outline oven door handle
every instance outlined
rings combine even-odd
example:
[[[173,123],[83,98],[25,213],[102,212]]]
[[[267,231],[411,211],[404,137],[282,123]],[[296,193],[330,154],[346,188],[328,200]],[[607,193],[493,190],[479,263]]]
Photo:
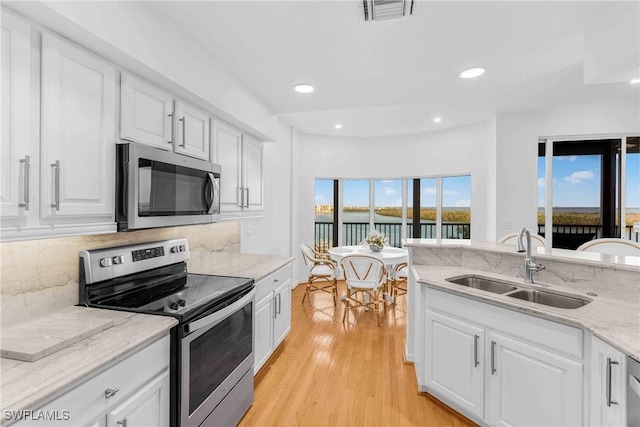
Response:
[[[253,299],[255,295],[255,289],[253,289],[239,300],[228,306],[203,318],[187,323],[184,327],[184,333],[191,333],[203,328],[205,328],[215,324],[227,317]]]

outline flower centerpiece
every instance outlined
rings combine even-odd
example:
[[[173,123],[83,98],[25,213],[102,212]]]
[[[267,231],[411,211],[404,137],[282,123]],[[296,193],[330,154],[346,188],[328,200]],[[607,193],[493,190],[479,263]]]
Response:
[[[381,233],[374,229],[368,235],[365,239],[365,243],[369,245],[370,249],[374,252],[380,252],[384,246],[388,244],[388,240],[386,236],[382,233]]]

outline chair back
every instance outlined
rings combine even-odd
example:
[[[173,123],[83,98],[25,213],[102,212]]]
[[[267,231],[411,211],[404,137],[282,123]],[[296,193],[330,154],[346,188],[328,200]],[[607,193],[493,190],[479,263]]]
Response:
[[[308,245],[303,243],[299,245],[302,253],[304,262],[307,267],[310,267],[315,264],[315,255],[314,250]]]
[[[343,270],[345,279],[348,285],[353,287],[376,288],[383,283],[383,279],[386,274],[384,263],[379,259],[375,257],[364,255],[347,255],[339,262]]]
[[[517,245],[518,233],[511,233],[501,237],[501,238],[497,240],[497,243],[502,243],[506,244]],[[532,247],[546,247],[546,240],[541,236],[537,234],[531,234],[531,241]]]
[[[640,256],[640,244],[631,241],[618,238],[602,238],[600,239],[594,239],[583,244],[576,249],[578,251],[594,252],[596,253],[614,255],[621,255]]]

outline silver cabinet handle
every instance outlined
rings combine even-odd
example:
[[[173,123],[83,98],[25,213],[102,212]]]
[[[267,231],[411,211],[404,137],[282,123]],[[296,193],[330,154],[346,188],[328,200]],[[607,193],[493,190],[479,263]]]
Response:
[[[249,187],[247,187],[245,188],[246,192],[246,204],[245,206],[248,210],[249,206]]]
[[[120,421],[117,421],[117,424],[122,426],[123,427],[127,427],[127,420],[128,419],[124,418]]]
[[[478,335],[474,335],[474,367],[476,367],[479,365],[478,356],[478,343],[479,337]]]
[[[58,211],[60,210],[60,161],[56,159],[55,163],[50,164],[54,169],[54,190],[55,202],[52,204],[50,206]]]
[[[30,156],[25,154],[25,158],[20,160],[20,163],[24,163],[24,185],[23,189],[24,193],[24,203],[20,203],[18,207],[23,207],[25,211],[29,211],[30,193]]]
[[[279,293],[278,296],[278,307],[277,314],[280,315],[281,313],[281,293]]]
[[[612,365],[618,365],[619,362],[612,360],[608,356],[607,358],[606,381],[606,401],[608,408],[612,405],[618,405],[618,402],[612,400],[611,391],[612,393]]]
[[[174,144],[175,143],[173,133],[174,135],[174,128],[173,113],[169,113],[167,116],[170,118],[170,128],[169,141],[166,141],[170,144]]]
[[[275,294],[272,298],[272,300],[274,304],[273,317],[274,319],[277,318],[278,311],[277,308],[277,304],[276,297]]]
[[[119,392],[119,388],[114,388],[116,389],[106,389],[104,393],[105,398],[108,399],[114,396]]]
[[[244,206],[244,189],[241,187],[238,188],[239,192],[239,199],[240,203],[239,203],[238,207],[243,208]]]
[[[494,375],[496,371],[495,362],[495,347],[496,343],[495,341],[491,341],[491,375]]]
[[[179,145],[184,148],[186,145],[186,123],[184,115],[179,121],[182,122],[182,143]]]

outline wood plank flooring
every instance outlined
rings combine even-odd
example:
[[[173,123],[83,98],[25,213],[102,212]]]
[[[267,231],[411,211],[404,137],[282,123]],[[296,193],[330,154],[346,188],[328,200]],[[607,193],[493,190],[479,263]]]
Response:
[[[389,306],[378,328],[374,313],[360,309],[351,311],[345,323],[341,321],[343,307],[340,301],[335,308],[329,294],[315,291],[302,305],[304,286],[300,285],[292,293],[292,330],[275,354],[255,378],[255,401],[239,425],[243,427],[250,426],[475,426],[472,422],[448,408],[430,396],[418,393],[414,367],[404,362],[404,347],[406,332],[406,296],[399,296],[395,307]],[[344,294],[344,283],[340,283],[338,295]]]

